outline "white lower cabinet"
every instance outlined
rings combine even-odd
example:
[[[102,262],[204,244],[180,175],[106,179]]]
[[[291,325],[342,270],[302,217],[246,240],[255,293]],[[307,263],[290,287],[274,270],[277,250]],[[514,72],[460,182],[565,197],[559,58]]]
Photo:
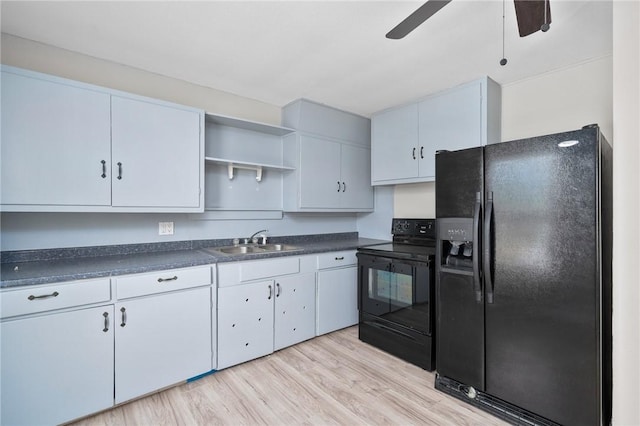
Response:
[[[24,425],[61,424],[109,408],[116,404],[153,392],[212,370],[214,343],[212,312],[215,301],[212,292],[212,270],[210,266],[203,266],[116,277],[77,281],[2,290],[0,294],[0,372],[0,425]]]
[[[118,277],[114,279],[117,299],[115,306],[115,403],[120,403],[177,383],[212,370],[212,296],[211,291],[212,269],[208,266],[190,268],[169,270]]]
[[[314,256],[303,256],[223,264],[218,266],[218,361],[217,368],[222,369],[266,355],[283,348],[314,337],[315,323],[315,273]]]
[[[116,304],[115,345],[115,404],[120,403],[171,385],[212,370],[211,345],[211,287],[202,287],[194,289],[119,302]]]
[[[92,308],[5,321],[0,324],[1,348],[1,413],[0,424],[8,425],[58,424],[109,408],[113,405],[114,378],[113,373],[114,356],[113,347],[114,332],[113,305]]]
[[[266,355],[273,352],[273,339],[274,333],[273,318],[274,280],[269,280],[218,289],[218,370]]]
[[[274,327],[274,349],[278,350],[315,337],[315,302],[316,296],[315,273],[311,272],[292,276],[281,277],[276,280]]]
[[[316,330],[318,336],[340,329],[354,325],[358,323],[357,289],[357,259],[354,251],[346,251],[342,252],[335,252],[318,255],[317,292],[317,315]]]

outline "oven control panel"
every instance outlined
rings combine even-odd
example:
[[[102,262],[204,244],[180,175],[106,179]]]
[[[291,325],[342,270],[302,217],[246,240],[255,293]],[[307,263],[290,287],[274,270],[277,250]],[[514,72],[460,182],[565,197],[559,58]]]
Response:
[[[395,236],[403,236],[436,238],[436,219],[408,219],[394,218],[392,221],[392,228],[391,233]]]

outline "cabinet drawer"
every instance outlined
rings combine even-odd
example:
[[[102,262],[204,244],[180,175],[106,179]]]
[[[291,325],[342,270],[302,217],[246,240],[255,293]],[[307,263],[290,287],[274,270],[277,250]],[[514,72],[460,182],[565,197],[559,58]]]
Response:
[[[0,293],[1,303],[1,314],[3,318],[78,306],[111,301],[110,278],[68,282],[42,286],[36,286],[18,290],[6,290]]]
[[[349,251],[344,251],[324,253],[317,256],[317,265],[318,269],[334,268],[348,266],[357,264],[356,250],[351,250]]]
[[[167,270],[143,274],[139,274],[115,278],[116,290],[116,295],[118,299],[123,299],[171,291],[200,286],[208,285],[212,283],[211,267],[205,266],[203,267],[183,269]]]

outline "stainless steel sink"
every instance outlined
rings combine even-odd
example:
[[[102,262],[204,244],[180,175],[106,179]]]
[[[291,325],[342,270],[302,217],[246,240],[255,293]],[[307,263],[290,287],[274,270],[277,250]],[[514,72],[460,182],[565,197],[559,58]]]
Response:
[[[232,255],[238,255],[242,254],[247,255],[264,253],[275,252],[281,252],[301,250],[299,247],[286,244],[266,244],[262,245],[258,244],[242,244],[234,246],[214,247],[203,249],[209,252],[214,253]]]
[[[216,250],[226,254],[240,254],[259,253],[263,253],[266,251],[258,247],[250,246],[246,246],[242,245],[244,246],[239,246],[223,247]]]
[[[301,248],[292,245],[282,244],[267,244],[258,246],[266,251],[288,251],[301,250]]]

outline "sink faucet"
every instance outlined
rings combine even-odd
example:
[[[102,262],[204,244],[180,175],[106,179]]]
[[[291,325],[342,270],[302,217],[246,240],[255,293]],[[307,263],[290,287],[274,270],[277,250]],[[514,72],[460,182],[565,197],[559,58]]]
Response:
[[[249,242],[254,242],[256,244],[257,240],[256,236],[261,233],[260,238],[262,238],[262,243],[260,244],[266,244],[267,237],[263,234],[269,231],[265,228],[264,230],[260,230],[256,232],[250,237],[247,239],[245,239],[245,244]]]

